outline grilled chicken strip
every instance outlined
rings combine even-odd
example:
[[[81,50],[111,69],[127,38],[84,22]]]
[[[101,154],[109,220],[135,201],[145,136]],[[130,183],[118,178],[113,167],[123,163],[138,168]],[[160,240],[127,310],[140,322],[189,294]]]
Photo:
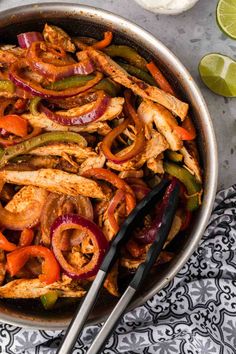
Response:
[[[164,174],[163,159],[158,157],[155,159],[156,158],[152,158],[148,160],[147,161],[147,167],[151,170],[156,174]]]
[[[38,115],[28,114],[23,114],[22,117],[26,119],[30,124],[31,126],[45,129],[47,131],[64,131],[85,132],[92,133],[96,132],[101,135],[105,135],[108,134],[111,129],[107,123],[105,122],[96,121],[88,124],[89,125],[73,126],[64,126],[53,121],[48,118],[47,117],[44,113],[42,113]]]
[[[64,50],[70,52],[74,52],[75,50],[75,46],[72,42],[70,36],[60,28],[56,26],[45,24],[43,32],[43,36],[46,42],[48,42],[58,46]]]
[[[98,183],[90,179],[65,172],[60,170],[52,169],[41,169],[36,171],[8,171],[6,170],[0,171],[0,179],[6,182],[21,185],[26,185],[37,186],[56,193],[60,194],[64,194],[72,196],[77,196],[78,194],[86,196],[93,198],[106,198],[101,188]]]
[[[89,157],[81,163],[79,171],[79,174],[83,175],[83,172],[91,168],[103,168],[103,167],[105,163],[106,159],[103,153],[100,151],[99,155]]]
[[[1,287],[0,288],[0,298],[37,298],[47,293],[51,290],[56,290],[59,297],[79,297],[79,298],[84,296],[86,292],[75,280],[70,279],[67,277],[61,281],[55,282],[49,285],[45,285],[45,283],[43,283],[38,279],[20,279],[14,280]]]
[[[18,213],[22,211],[22,210],[26,210],[30,203],[34,201],[39,201],[40,205],[43,205],[46,201],[48,194],[48,192],[44,189],[38,187],[32,186],[25,186],[19,190],[5,207],[8,211],[15,213]]]
[[[121,67],[108,56],[104,53],[89,47],[86,51],[87,55],[93,60],[99,69],[107,75],[111,77],[113,80],[130,89],[136,94],[140,96],[145,99],[149,99],[162,105],[168,109],[173,112],[183,120],[186,117],[188,109],[188,104],[181,101],[175,97],[154,86],[149,85],[143,81],[135,77],[130,75]]]
[[[69,154],[67,155],[73,156],[78,159],[86,159],[90,157],[95,157],[98,155],[89,147],[87,147],[83,148],[74,143],[54,143],[48,145],[39,147],[34,149],[27,153],[31,154],[29,155],[48,156],[50,155],[55,156],[62,156],[65,154]]]
[[[151,124],[154,123],[158,131],[165,137],[169,144],[171,150],[175,151],[180,150],[183,146],[183,142],[173,128],[173,124],[177,126],[175,119],[171,113],[161,105],[154,103],[150,101],[146,101],[141,103],[138,109],[138,115],[149,128],[153,125]]]
[[[201,183],[202,182],[201,171],[198,160],[197,159],[195,155],[194,157],[194,152],[189,149],[191,148],[183,147],[180,151],[184,158],[184,162],[187,168],[196,178],[199,183]]]

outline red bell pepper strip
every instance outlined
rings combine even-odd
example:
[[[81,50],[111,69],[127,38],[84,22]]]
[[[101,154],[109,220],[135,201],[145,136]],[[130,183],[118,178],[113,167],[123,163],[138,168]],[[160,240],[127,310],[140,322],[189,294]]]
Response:
[[[0,117],[0,128],[4,129],[10,133],[11,133],[17,136],[24,137],[28,134],[27,133],[28,124],[26,120],[18,115],[14,114],[10,114],[12,115],[8,115]]]
[[[181,228],[180,230],[182,231],[186,230],[189,226],[192,219],[192,212],[188,211],[190,210],[185,209],[185,217],[182,223]]]
[[[126,120],[118,126],[105,136],[102,143],[101,147],[105,156],[110,160],[117,164],[125,162],[135,157],[142,152],[145,146],[145,142],[144,125],[142,121],[139,118],[131,102],[131,90],[126,90],[124,94],[125,98],[124,112],[128,116],[128,120]],[[130,149],[127,153],[123,154],[122,155],[122,151],[116,155],[111,152],[111,148],[114,140],[118,136],[127,128],[131,121],[133,121],[135,125],[136,132],[136,136],[135,140]]]
[[[171,95],[176,96],[175,92],[165,77],[152,60],[151,62],[146,65],[147,69],[148,69],[152,76],[155,80],[159,87],[164,91],[171,94]]]
[[[108,32],[104,32],[104,39],[100,41],[99,41],[92,45],[93,48],[98,49],[99,49],[99,50],[104,48],[108,46],[112,41],[113,35],[111,31],[106,31]]]
[[[192,134],[184,128],[180,126],[176,126],[175,128],[174,126],[174,131],[178,134],[182,141],[183,140],[193,140],[195,137],[196,136]]]
[[[60,268],[58,263],[52,251],[47,248],[43,246],[37,245],[32,246],[28,246],[19,248],[12,252],[7,255],[7,267],[9,272],[12,277],[16,275],[25,264],[30,257],[41,257],[44,259],[42,265],[42,274],[39,275],[39,280],[46,283],[46,284],[50,284],[59,280],[60,276]]]
[[[9,242],[5,236],[0,232],[0,249],[2,249],[2,250],[10,252],[10,251],[14,251],[17,247],[14,243]]]
[[[99,179],[105,180],[113,185],[118,189],[120,189],[125,192],[126,208],[127,214],[129,214],[135,206],[136,204],[135,196],[133,191],[127,183],[116,175],[116,174],[108,170],[101,168],[92,168],[87,170],[82,173],[82,176],[90,178],[93,177]]]
[[[40,134],[42,129],[38,127],[34,127],[32,132],[24,137],[25,138],[20,138],[8,139],[0,138],[0,144],[1,144],[6,147],[9,146],[11,146],[27,140],[32,138]]]
[[[120,202],[124,199],[125,195],[125,193],[121,190],[117,190],[114,196],[109,204],[107,211],[108,216],[108,220],[115,234],[118,232],[120,227],[119,226],[114,214],[115,210]]]
[[[190,117],[188,115],[183,122],[182,124],[182,128],[183,128],[188,131],[188,132],[192,137],[191,141],[192,140],[196,138],[196,130],[192,121]]]
[[[32,229],[24,229],[21,233],[19,241],[19,246],[23,247],[31,245],[32,242],[34,238],[34,233]]]

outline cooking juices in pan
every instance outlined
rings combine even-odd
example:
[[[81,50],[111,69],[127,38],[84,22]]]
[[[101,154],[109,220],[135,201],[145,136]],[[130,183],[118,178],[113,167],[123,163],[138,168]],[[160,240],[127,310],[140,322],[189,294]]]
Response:
[[[167,80],[154,61],[148,62],[130,46],[112,44],[113,32],[105,32],[100,41],[84,36],[72,38],[60,28],[46,23],[43,33],[35,32],[22,33],[17,37],[19,46],[5,45],[0,48],[0,145],[0,178],[1,184],[0,203],[0,297],[8,299],[40,299],[46,311],[56,306],[59,298],[82,298],[97,272],[111,241],[116,235],[125,219],[137,204],[164,178],[178,180],[181,186],[181,199],[166,244],[155,266],[168,262],[174,257],[174,244],[188,229],[194,212],[201,205],[202,187],[202,175],[195,141],[196,132],[188,111],[188,104],[181,101],[174,89]],[[105,281],[104,288],[115,297],[121,294],[120,280],[136,269],[145,259],[152,242],[161,205],[161,201],[141,223],[139,228],[133,232]]]

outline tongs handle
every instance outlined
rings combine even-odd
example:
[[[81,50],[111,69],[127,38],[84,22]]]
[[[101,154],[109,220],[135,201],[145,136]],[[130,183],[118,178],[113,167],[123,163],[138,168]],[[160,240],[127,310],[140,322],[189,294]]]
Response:
[[[116,326],[120,318],[123,314],[128,305],[132,299],[137,290],[141,285],[148,274],[151,268],[154,264],[162,249],[167,238],[172,225],[172,223],[178,203],[179,192],[180,188],[178,183],[173,186],[173,188],[171,191],[171,198],[167,202],[163,212],[160,226],[158,230],[154,241],[147,254],[145,262],[140,264],[132,280],[124,293],[109,316],[107,320],[102,327],[100,331],[87,352],[87,354],[97,354],[101,352],[105,345],[112,332]]]

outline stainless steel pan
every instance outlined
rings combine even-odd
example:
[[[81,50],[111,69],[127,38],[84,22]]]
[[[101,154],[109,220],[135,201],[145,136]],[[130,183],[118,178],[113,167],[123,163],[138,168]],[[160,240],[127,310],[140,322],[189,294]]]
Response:
[[[115,42],[121,44],[127,44],[132,46],[148,59],[154,57],[169,79],[179,91],[182,96],[190,105],[198,133],[198,142],[204,173],[204,195],[202,207],[197,214],[192,227],[192,231],[183,241],[174,259],[169,265],[164,267],[157,273],[152,275],[132,303],[131,308],[142,304],[170,282],[175,275],[186,262],[199,243],[210,215],[216,191],[218,166],[216,141],[211,119],[204,100],[195,82],[189,73],[171,51],[166,48],[160,41],[138,26],[125,19],[111,13],[95,8],[73,4],[53,3],[44,3],[37,5],[30,5],[14,8],[0,13],[0,42],[5,43],[15,43],[17,33],[28,31],[41,31],[46,22],[55,24],[62,27],[72,35],[79,34],[85,36],[100,37],[105,28],[111,30],[115,33]],[[66,327],[75,308],[75,304],[70,303],[49,312],[43,311],[37,301],[12,301],[0,300],[0,320],[15,325],[46,329],[62,329]],[[96,323],[103,320],[114,306],[116,300],[104,293],[91,317],[89,323]]]

